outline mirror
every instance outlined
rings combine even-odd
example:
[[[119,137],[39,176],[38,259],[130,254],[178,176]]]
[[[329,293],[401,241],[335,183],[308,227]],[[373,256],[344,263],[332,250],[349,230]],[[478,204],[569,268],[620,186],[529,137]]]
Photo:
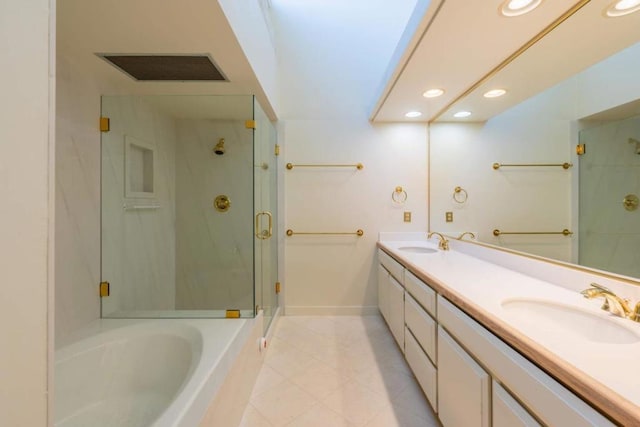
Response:
[[[640,195],[640,155],[634,141],[640,140],[640,73],[640,32],[640,12],[617,18],[607,18],[603,12],[611,2],[592,0],[500,71],[482,80],[473,92],[450,107],[438,120],[429,124],[430,158],[430,230],[443,231],[455,236],[464,231],[474,231],[480,242],[640,278],[639,233],[633,228],[640,228],[640,210],[626,210],[624,201],[628,195]],[[487,99],[482,94],[494,88],[505,88],[507,93],[503,98]],[[474,114],[464,121],[452,118],[453,113],[463,109]],[[575,147],[586,143],[586,154],[579,156]],[[457,186],[468,196],[461,199]],[[604,155],[604,160],[593,159],[597,155]]]

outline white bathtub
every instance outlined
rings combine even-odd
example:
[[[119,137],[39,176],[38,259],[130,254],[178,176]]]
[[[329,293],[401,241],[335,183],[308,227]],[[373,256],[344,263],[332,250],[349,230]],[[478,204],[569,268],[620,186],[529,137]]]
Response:
[[[55,405],[54,426],[59,427],[140,427],[144,426],[171,427],[192,427],[198,425],[250,334],[253,320],[239,319],[130,320],[120,319],[103,319],[82,333],[79,339],[55,352]]]

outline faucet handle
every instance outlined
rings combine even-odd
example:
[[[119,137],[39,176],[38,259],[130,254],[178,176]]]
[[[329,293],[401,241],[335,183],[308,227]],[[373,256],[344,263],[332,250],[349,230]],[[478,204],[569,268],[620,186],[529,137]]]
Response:
[[[597,283],[593,282],[594,283],[591,283],[589,288],[585,289],[580,292],[585,298],[593,298],[598,296],[602,294],[602,293],[613,294],[613,292],[609,289]],[[604,310],[604,305],[603,308]]]
[[[629,319],[634,321],[636,322],[640,322],[640,302],[636,303],[636,304],[632,314],[629,317]]]

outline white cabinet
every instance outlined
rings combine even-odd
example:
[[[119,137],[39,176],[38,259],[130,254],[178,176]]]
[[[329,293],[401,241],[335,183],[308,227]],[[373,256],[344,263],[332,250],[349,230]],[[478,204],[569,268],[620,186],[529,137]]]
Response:
[[[378,264],[378,305],[380,312],[385,320],[388,322],[389,312],[388,294],[389,286],[389,279],[390,275],[388,271],[381,265],[383,264]]]
[[[419,384],[432,407],[437,409],[437,370],[435,366],[427,356],[412,334],[408,327],[405,331],[405,357],[409,366],[414,374]]]
[[[539,423],[497,382],[493,381],[492,384],[492,427],[540,427]]]
[[[407,328],[413,335],[435,366],[436,362],[436,344],[437,326],[435,320],[415,301],[406,288],[405,297],[405,323]]]
[[[389,313],[388,320],[388,324],[395,339],[401,349],[404,353],[404,287],[393,277],[389,277],[388,300],[388,307]]]
[[[613,426],[611,422],[584,401],[441,295],[386,253],[379,251],[378,282],[378,302],[380,310],[420,385],[444,427],[536,427],[541,425],[578,427]]]
[[[531,413],[545,425],[578,427],[597,426],[614,426],[611,422],[558,382],[525,358],[446,299],[438,295],[437,306],[439,329],[444,327],[478,360],[491,372],[491,376],[506,386]],[[438,356],[439,386],[446,381],[443,371],[443,360],[439,351]],[[438,340],[439,350],[443,347],[444,340],[439,333]],[[439,402],[444,401],[439,387]],[[443,419],[443,425],[449,426]]]
[[[490,427],[490,389],[491,377],[473,359],[464,349],[457,344],[442,327],[438,327],[438,414],[444,427]]]
[[[415,301],[421,305],[431,316],[436,317],[436,293],[434,290],[413,274],[407,270],[405,270],[404,279],[404,285],[407,292],[411,294]]]
[[[390,272],[391,276],[395,277],[400,283],[404,283],[404,266],[395,260],[387,254],[381,250],[378,250],[378,258],[380,263]]]

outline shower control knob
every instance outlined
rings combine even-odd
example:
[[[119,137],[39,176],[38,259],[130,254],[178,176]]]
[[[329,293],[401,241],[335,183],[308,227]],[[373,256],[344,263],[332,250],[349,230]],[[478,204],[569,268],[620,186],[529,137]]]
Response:
[[[220,195],[215,198],[214,203],[214,207],[217,211],[221,212],[225,212],[229,210],[230,206],[230,200],[228,196],[224,195]]]

